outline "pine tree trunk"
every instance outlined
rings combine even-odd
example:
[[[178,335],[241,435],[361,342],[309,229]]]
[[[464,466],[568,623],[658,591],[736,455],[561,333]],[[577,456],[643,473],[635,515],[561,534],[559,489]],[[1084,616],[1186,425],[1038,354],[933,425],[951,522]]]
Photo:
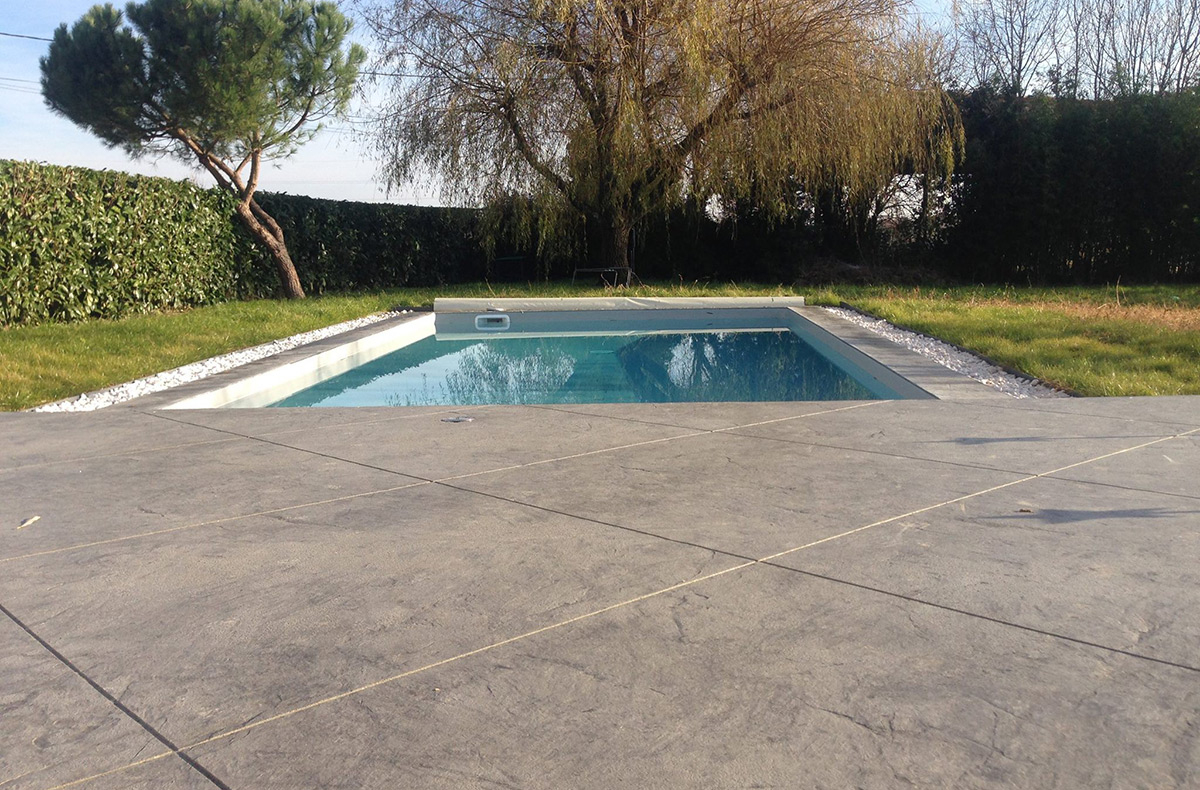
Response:
[[[275,264],[283,295],[290,299],[303,299],[305,295],[296,270],[282,236],[282,230],[275,234],[255,216],[249,205],[239,205],[237,213],[239,217],[255,239],[266,249]]]
[[[276,266],[280,280],[281,288],[286,298],[291,299],[303,299],[306,295],[301,284],[296,270],[286,246],[281,244],[270,247],[270,254]]]

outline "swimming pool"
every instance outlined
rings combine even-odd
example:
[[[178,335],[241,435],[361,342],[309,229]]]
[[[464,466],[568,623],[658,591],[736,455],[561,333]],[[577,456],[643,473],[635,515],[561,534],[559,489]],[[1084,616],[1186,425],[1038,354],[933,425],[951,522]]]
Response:
[[[800,299],[728,300],[438,300],[433,314],[424,314],[276,370],[172,405],[176,408],[335,406],[388,406],[846,400],[925,398],[933,396],[802,316]]]

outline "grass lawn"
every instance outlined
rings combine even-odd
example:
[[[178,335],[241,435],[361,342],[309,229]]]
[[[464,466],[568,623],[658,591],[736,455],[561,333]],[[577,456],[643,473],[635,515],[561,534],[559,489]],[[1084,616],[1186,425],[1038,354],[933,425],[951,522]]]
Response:
[[[1051,383],[1090,396],[1200,394],[1200,286],[1141,286],[1125,288],[1027,288],[963,287],[947,289],[924,289],[879,287],[818,289],[808,294],[810,303],[832,304],[843,301],[905,327],[952,342]]]
[[[1200,286],[1046,289],[969,287],[942,289],[863,287],[796,288],[742,284],[699,285],[647,285],[620,292],[632,296],[707,296],[804,295],[814,304],[850,303],[899,324],[957,343],[1007,365],[1086,395],[1200,394]],[[435,297],[508,296],[599,296],[613,292],[561,284],[490,286],[482,284],[431,289],[400,289],[367,294],[337,295],[292,302],[268,300],[227,304],[162,315],[139,316],[118,320],[0,329],[0,410],[21,409],[137,378],[201,359],[394,307],[428,307]]]

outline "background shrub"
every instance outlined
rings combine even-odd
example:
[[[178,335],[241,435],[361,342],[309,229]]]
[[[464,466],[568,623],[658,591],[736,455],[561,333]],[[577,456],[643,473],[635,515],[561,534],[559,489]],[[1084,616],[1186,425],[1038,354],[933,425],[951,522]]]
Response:
[[[0,160],[0,325],[105,318],[275,294],[279,284],[272,264],[234,219],[234,197],[217,189],[204,189],[187,182],[113,172]],[[310,293],[404,286],[427,286],[486,279],[490,260],[480,239],[479,211],[335,201],[261,192],[256,199],[280,223],[304,288]]]
[[[988,282],[1076,283],[1193,281],[1200,278],[1200,93],[1137,95],[1098,101],[1043,96],[1023,97],[984,87],[959,99],[967,135],[966,158],[959,170],[947,246],[942,252],[949,272],[960,278]]]
[[[990,86],[957,97],[966,130],[966,157],[948,188],[939,187],[931,226],[916,234],[913,217],[879,217],[846,238],[847,218],[814,209],[819,202],[798,193],[797,211],[786,221],[767,222],[750,206],[736,206],[718,223],[698,205],[684,205],[638,226],[634,244],[635,270],[642,279],[759,280],[772,282],[909,281],[940,277],[978,282],[1031,283],[1180,282],[1200,280],[1200,91],[1163,95],[1136,95],[1098,101],[1043,96],[1023,97]],[[224,192],[166,179],[0,160],[0,325],[103,318],[274,294],[278,286],[273,266],[233,219],[233,198]],[[484,211],[337,201],[261,192],[257,200],[280,224],[304,289],[314,293],[483,281],[520,281],[570,277],[583,255],[581,229],[541,233],[543,209],[517,197]]]
[[[486,279],[489,259],[479,237],[479,211],[468,209],[420,207],[330,200],[274,193],[259,193],[258,203],[279,222],[305,292],[313,294],[386,287],[429,286]],[[265,262],[259,269],[269,283],[273,272]],[[256,283],[260,291],[264,283],[261,279]]]

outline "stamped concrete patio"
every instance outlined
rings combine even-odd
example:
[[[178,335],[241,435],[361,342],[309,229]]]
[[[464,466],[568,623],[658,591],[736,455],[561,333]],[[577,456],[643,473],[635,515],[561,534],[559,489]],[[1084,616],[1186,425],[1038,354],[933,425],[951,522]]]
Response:
[[[161,411],[135,406],[82,415],[0,414],[0,788],[486,788],[744,787],[1169,788],[1200,785],[1200,398],[1157,398],[413,409]]]

